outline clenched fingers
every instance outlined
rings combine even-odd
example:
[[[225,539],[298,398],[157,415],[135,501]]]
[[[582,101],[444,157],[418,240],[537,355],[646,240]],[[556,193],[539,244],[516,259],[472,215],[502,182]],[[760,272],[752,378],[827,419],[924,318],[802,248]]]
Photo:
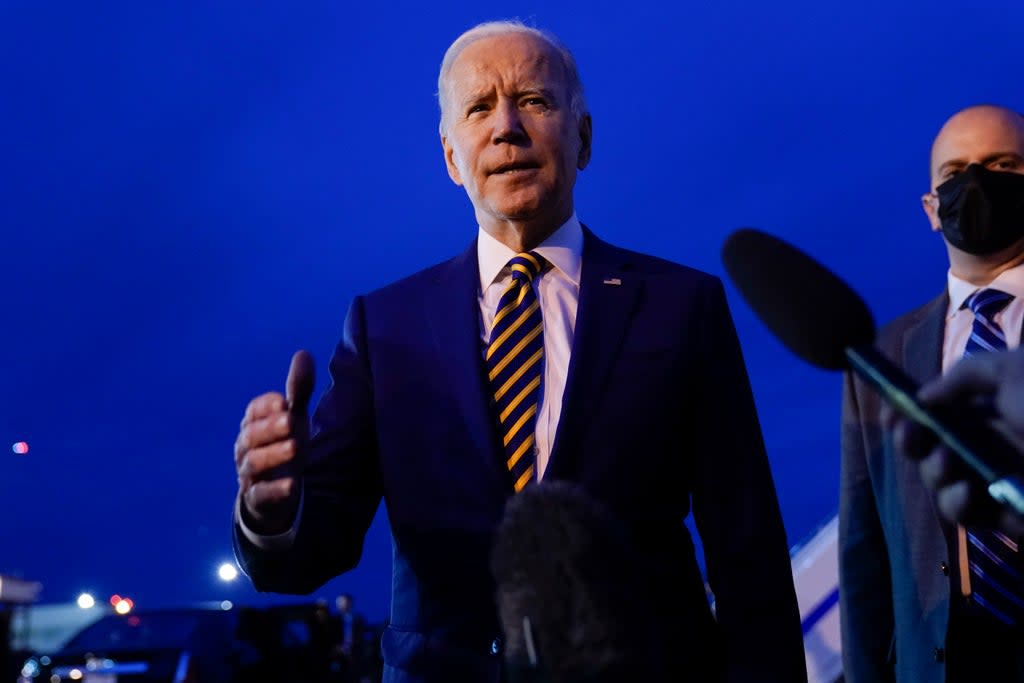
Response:
[[[242,420],[239,427],[244,427],[251,422],[271,416],[271,415],[288,411],[288,406],[285,397],[281,394],[277,392],[269,392],[255,398],[248,404]]]
[[[922,480],[926,487],[937,492],[942,487],[964,478],[965,474],[962,467],[955,456],[946,447],[938,446],[920,461],[919,470]]]
[[[295,439],[288,439],[264,446],[248,450],[241,459],[237,469],[239,481],[244,490],[246,486],[264,478],[275,469],[294,462],[298,451],[298,446]]]
[[[259,526],[263,527],[262,533],[279,533],[285,531],[292,523],[297,507],[297,481],[293,478],[283,478],[270,481],[256,482],[243,493],[243,504]]]
[[[970,503],[972,496],[972,488],[967,481],[962,480],[950,484],[939,489],[936,494],[936,505],[945,517],[950,520],[960,522],[965,521],[970,515]]]
[[[893,418],[887,428],[892,432],[894,443],[897,449],[906,456],[914,460],[920,460],[926,457],[937,445],[937,439],[933,433],[908,418],[898,416]]]
[[[278,412],[243,425],[236,440],[234,452],[236,467],[240,466],[242,460],[249,451],[290,439],[294,436],[294,420],[288,412]]]

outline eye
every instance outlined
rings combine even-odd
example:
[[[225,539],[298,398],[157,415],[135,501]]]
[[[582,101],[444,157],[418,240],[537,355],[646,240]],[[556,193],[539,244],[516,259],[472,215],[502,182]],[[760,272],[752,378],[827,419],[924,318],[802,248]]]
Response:
[[[994,165],[994,168],[1001,170],[1015,170],[1021,167],[1020,160],[1012,158],[1005,158],[997,160]]]
[[[548,108],[548,103],[546,99],[540,96],[534,95],[523,98],[522,104],[532,108]]]
[[[475,114],[486,111],[488,108],[485,103],[477,103],[469,107],[467,111],[467,116]]]

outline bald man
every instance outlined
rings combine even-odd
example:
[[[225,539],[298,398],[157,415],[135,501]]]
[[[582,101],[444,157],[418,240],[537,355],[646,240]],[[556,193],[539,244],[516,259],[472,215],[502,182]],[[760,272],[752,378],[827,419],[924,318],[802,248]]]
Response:
[[[1002,555],[1016,550],[1016,540],[1005,537],[1004,548],[993,548],[980,532],[939,519],[915,462],[900,456],[883,424],[881,401],[872,390],[848,375],[844,392],[840,516],[840,595],[846,680],[852,683],[903,682],[1024,681],[1024,650],[1015,588],[1007,583],[1017,573],[1016,558]],[[921,200],[932,229],[945,241],[950,263],[945,289],[936,299],[888,324],[879,334],[879,348],[922,384],[941,375],[966,355],[974,356],[1019,345],[1024,309],[1024,117],[997,106],[974,106],[957,113],[944,124],[933,144],[930,169],[932,184]]]

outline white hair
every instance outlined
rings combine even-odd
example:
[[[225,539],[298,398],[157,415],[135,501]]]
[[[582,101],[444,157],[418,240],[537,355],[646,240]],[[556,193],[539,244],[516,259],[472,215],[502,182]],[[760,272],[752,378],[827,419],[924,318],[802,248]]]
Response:
[[[588,112],[584,96],[583,87],[573,55],[553,34],[537,28],[529,26],[519,20],[501,20],[481,23],[461,34],[448,48],[443,58],[439,72],[437,95],[441,113],[440,132],[444,134],[447,126],[448,110],[448,77],[455,60],[468,45],[481,39],[512,34],[528,35],[541,40],[554,48],[561,58],[565,72],[570,100],[570,109],[579,122]]]

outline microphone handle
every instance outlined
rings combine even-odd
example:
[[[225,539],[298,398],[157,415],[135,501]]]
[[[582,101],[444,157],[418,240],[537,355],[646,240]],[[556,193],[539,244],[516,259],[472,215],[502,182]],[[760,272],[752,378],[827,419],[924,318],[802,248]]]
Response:
[[[919,384],[872,346],[845,347],[845,354],[853,371],[864,381],[871,386],[891,405],[902,414],[930,431],[988,485],[988,493],[994,499],[1013,508],[1019,515],[1024,515],[1024,444],[1003,424],[980,411],[976,406],[961,403],[953,410],[939,412],[922,404],[917,395]]]

